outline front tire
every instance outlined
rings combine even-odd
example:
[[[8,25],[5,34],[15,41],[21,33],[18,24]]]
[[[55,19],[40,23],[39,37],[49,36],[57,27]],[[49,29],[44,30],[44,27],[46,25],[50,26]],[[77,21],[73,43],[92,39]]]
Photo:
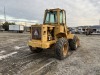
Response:
[[[77,49],[79,45],[79,41],[77,36],[74,36],[74,38],[70,40],[69,41],[69,45],[71,50],[76,50]]]
[[[58,39],[58,40],[55,45],[55,54],[57,59],[61,60],[65,59],[68,55],[69,45],[68,40],[65,38],[62,38]]]

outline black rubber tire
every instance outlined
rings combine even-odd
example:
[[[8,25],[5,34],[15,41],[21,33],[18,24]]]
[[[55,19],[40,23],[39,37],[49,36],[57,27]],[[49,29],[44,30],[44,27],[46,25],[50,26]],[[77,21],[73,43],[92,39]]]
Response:
[[[28,47],[30,48],[31,52],[35,53],[39,53],[43,51],[43,49],[41,48],[35,48],[31,46]]]
[[[55,54],[57,59],[61,60],[65,59],[68,55],[69,45],[68,40],[65,38],[59,38],[55,45]],[[66,55],[65,57],[63,53],[63,48],[66,43],[68,48]]]
[[[71,50],[76,50],[77,48],[76,44],[77,40],[77,36],[74,36],[74,38],[69,40],[69,45]]]
[[[36,49],[35,51],[34,49],[35,53],[39,53],[43,51],[43,49],[41,48],[36,48]]]

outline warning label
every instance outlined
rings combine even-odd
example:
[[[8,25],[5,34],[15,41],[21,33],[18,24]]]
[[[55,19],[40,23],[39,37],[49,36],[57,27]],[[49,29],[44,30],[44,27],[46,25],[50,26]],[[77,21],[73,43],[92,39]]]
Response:
[[[34,35],[38,35],[38,31],[36,30],[35,29]]]

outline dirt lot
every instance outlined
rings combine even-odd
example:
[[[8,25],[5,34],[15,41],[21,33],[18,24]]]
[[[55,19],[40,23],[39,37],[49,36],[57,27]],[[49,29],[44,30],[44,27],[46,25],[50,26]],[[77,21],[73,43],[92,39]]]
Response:
[[[82,35],[77,35],[80,37],[81,43],[81,47],[78,48],[76,52],[75,50],[69,57],[64,60],[60,61],[54,58],[54,56],[53,51],[49,49],[50,50],[45,50],[41,53],[37,54],[37,53],[32,54],[27,45],[28,38],[29,39],[30,39],[29,34],[23,33],[22,34],[16,33],[0,33],[0,75],[100,75],[100,35],[92,35],[88,36]]]

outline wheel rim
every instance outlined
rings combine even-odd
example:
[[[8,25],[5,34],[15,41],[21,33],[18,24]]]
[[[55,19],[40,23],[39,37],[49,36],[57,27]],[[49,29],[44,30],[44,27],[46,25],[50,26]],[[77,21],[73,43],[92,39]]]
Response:
[[[78,43],[76,41],[76,49],[78,47]]]
[[[80,45],[79,41],[77,41],[76,43],[76,47],[77,49]]]
[[[63,54],[65,58],[68,53],[68,45],[66,44],[64,44],[63,49]]]

